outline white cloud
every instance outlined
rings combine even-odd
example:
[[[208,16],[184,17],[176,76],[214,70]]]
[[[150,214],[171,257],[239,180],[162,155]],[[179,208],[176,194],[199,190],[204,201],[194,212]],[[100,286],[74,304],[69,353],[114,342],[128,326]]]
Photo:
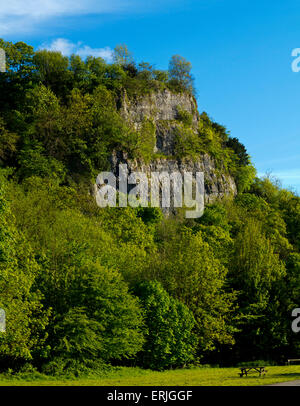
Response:
[[[113,51],[110,47],[100,48],[92,48],[88,46],[84,46],[78,48],[75,53],[79,55],[83,58],[90,56],[100,57],[110,62],[113,58]]]
[[[39,49],[46,49],[54,51],[60,51],[64,55],[69,56],[73,53],[79,55],[83,58],[90,56],[101,57],[109,62],[113,59],[113,51],[110,47],[98,48],[92,48],[88,45],[84,45],[80,42],[74,43],[67,39],[62,38],[58,38],[54,40],[49,44],[45,43],[40,46]]]
[[[166,7],[170,7],[174,8],[177,4],[183,4],[183,0],[153,0],[148,2],[139,0],[0,0],[0,37],[9,34],[31,34],[46,28],[47,23],[51,23],[52,29],[59,20],[65,17],[83,17],[88,15],[115,14],[119,14],[127,12],[135,13],[140,12],[146,13]]]
[[[124,8],[133,2],[124,0],[126,1],[117,0],[113,1],[105,0],[30,0],[12,0],[8,1],[4,0],[0,0],[1,12],[1,16],[7,17],[11,16],[42,17],[49,17],[63,15],[90,14],[88,13],[102,13],[113,12],[120,8]]]
[[[46,49],[52,51],[60,51],[63,55],[67,55],[68,56],[75,52],[74,51],[77,45],[73,43],[66,39],[61,38],[57,38],[59,39],[54,40],[49,44],[45,43],[40,46],[39,49]]]
[[[91,14],[99,14],[121,12],[134,4],[133,0],[73,0],[0,0],[0,36],[6,34],[31,32],[48,20],[59,17],[74,16],[78,15],[81,16]]]
[[[73,15],[82,6],[82,2],[72,2],[67,0],[63,1],[51,0],[42,1],[36,0],[29,0],[25,1],[19,0],[11,0],[9,1],[1,1],[1,13],[4,17],[17,16],[23,16],[40,17],[58,15],[64,14],[66,11],[70,11]]]

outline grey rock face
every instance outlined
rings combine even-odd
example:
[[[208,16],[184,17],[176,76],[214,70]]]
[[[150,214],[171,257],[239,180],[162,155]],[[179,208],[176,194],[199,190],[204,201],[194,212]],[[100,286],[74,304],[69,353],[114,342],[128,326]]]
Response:
[[[166,90],[145,96],[139,97],[134,100],[128,100],[124,92],[121,109],[122,113],[125,118],[135,124],[136,128],[145,118],[151,118],[156,122],[161,120],[168,121],[176,120],[178,113],[178,108],[181,108],[189,112],[193,117],[193,122],[197,123],[199,116],[195,99],[190,95],[183,93],[173,93],[166,89]]]
[[[155,125],[156,129],[156,145],[153,152],[162,153],[168,156],[174,155],[175,138],[176,130],[179,126],[178,116],[180,111],[184,111],[190,114],[192,118],[192,128],[196,129],[199,119],[199,115],[195,98],[189,94],[183,93],[173,93],[166,89],[166,90],[145,96],[138,97],[133,100],[129,100],[124,92],[121,104],[121,113],[126,120],[131,123],[136,130],[140,130],[143,121],[147,119],[152,121]]]
[[[114,151],[110,157],[111,168],[116,177],[119,175],[118,170],[119,164],[127,164],[129,176],[131,172],[144,172],[150,180],[152,172],[165,172],[170,173],[178,172],[183,176],[184,172],[192,172],[194,177],[197,172],[204,172],[205,196],[205,202],[210,203],[227,195],[235,195],[237,191],[234,179],[220,167],[210,155],[206,154],[199,155],[197,159],[177,159],[174,157],[175,137],[176,131],[181,125],[178,119],[178,114],[179,110],[188,112],[192,118],[192,122],[190,129],[196,131],[198,123],[200,119],[195,98],[187,94],[177,94],[167,90],[144,96],[139,97],[134,100],[128,100],[126,94],[123,95],[120,105],[120,111],[123,116],[136,130],[140,129],[145,118],[150,120],[155,124],[156,145],[153,152],[164,154],[167,158],[157,158],[147,163],[139,159],[130,160],[124,151]]]
[[[130,160],[124,152],[114,152],[111,157],[111,164],[112,170],[117,178],[119,177],[118,169],[120,164],[127,164],[129,176],[131,172],[142,172],[146,174],[149,180],[151,177],[151,173],[156,172],[160,173],[165,172],[171,174],[178,171],[183,176],[184,172],[192,172],[194,177],[197,172],[204,172],[205,198],[205,203],[211,203],[217,199],[225,196],[226,195],[236,195],[236,186],[234,181],[230,176],[220,173],[219,175],[216,169],[214,160],[207,154],[202,154],[196,162],[188,159],[183,160],[171,159],[166,159],[160,158],[147,163],[137,159],[135,160]]]

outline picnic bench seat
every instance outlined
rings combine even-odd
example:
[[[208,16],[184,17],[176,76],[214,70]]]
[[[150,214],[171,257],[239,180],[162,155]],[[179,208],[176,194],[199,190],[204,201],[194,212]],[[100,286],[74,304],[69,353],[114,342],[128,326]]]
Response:
[[[242,367],[240,368],[241,372],[239,373],[240,377],[243,377],[245,375],[247,376],[249,372],[253,371],[254,372],[258,372],[260,376],[263,374],[265,374],[267,371],[264,366],[253,366],[249,367]]]
[[[288,359],[287,362],[288,366],[289,365],[293,362],[299,362],[300,364],[300,359]]]

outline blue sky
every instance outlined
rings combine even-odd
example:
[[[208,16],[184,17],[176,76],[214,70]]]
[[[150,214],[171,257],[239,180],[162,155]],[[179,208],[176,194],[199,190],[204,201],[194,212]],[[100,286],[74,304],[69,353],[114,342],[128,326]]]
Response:
[[[134,0],[41,0],[0,0],[0,37],[12,41],[24,41],[36,47],[58,48],[66,54],[76,52],[84,56],[90,54],[102,56],[109,60],[112,50],[117,44],[126,43],[138,62],[143,60],[155,64],[158,68],[167,69],[170,57],[178,53],[192,62],[195,79],[199,111],[206,111],[213,119],[226,126],[233,136],[238,138],[246,145],[259,174],[271,173],[280,178],[284,186],[300,192],[300,73],[292,72],[292,50],[300,47],[300,2],[296,0],[157,0],[148,1]]]

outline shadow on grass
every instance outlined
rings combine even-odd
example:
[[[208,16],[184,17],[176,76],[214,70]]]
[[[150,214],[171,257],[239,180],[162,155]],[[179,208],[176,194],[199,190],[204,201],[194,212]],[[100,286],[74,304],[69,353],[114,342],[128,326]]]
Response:
[[[277,378],[286,377],[294,377],[296,379],[300,379],[300,373],[284,373],[280,374],[276,374],[272,375],[272,377],[276,378],[279,377]]]

